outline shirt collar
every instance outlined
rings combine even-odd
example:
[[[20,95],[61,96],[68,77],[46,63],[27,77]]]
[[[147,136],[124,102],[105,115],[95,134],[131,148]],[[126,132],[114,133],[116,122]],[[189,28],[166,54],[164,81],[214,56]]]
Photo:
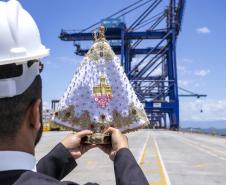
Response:
[[[36,171],[36,160],[34,156],[28,153],[17,151],[0,151],[0,171],[18,170],[27,170]]]

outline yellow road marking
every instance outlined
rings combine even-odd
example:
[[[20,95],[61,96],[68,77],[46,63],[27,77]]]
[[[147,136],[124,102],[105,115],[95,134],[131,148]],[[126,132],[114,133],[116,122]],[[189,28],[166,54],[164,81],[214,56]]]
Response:
[[[92,160],[88,160],[86,161],[87,165],[95,165],[96,163],[96,161]]]
[[[160,182],[149,182],[149,185],[161,185]]]
[[[141,158],[139,159],[138,163],[141,167],[144,163],[144,157],[146,153],[147,145],[148,141],[150,137],[150,135],[148,135],[147,139],[144,146],[143,150],[141,154]]]
[[[198,164],[192,166],[196,167],[194,168],[205,169],[207,165],[205,164],[207,163],[202,163]]]
[[[146,153],[147,145],[146,143],[144,150],[142,154],[141,160],[139,165],[141,165],[141,167],[144,163],[144,157]]]
[[[164,169],[165,170],[163,166],[161,158],[157,144],[154,139],[155,138],[152,138],[153,142],[152,147],[153,145],[155,155],[154,155],[155,157],[154,161],[156,161],[158,169],[154,170],[144,170],[143,168],[144,173],[158,173],[160,176],[160,181],[158,182],[149,182],[150,185],[170,185],[169,179],[168,182],[166,176]],[[153,164],[153,162],[145,162],[145,158],[146,154],[150,152],[151,151],[147,146],[148,142],[150,137],[148,137],[143,148],[143,150],[141,154],[140,161],[139,159],[138,163],[142,169],[143,167],[143,165],[146,164]]]
[[[152,162],[144,161],[146,162],[143,162],[147,165],[150,165],[154,163]]]
[[[163,170],[163,166],[160,159],[160,155],[158,150],[157,149],[157,145],[154,141],[154,149],[157,156],[157,164],[160,170],[159,169],[161,180],[161,185],[167,185],[167,183],[165,175]]]

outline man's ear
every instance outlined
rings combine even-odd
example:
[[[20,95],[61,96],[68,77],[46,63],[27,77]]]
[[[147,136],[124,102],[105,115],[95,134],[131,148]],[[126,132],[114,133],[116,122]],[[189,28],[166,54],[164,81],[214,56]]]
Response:
[[[41,112],[40,108],[41,100],[39,99],[35,101],[32,106],[30,112],[30,126],[37,130],[39,130],[41,126],[40,119],[40,110]]]

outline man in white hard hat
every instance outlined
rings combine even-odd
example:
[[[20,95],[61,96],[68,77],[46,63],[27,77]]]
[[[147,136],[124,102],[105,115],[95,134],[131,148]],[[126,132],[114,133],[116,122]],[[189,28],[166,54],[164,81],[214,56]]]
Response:
[[[42,84],[40,74],[43,66],[39,60],[48,55],[50,51],[41,43],[39,31],[33,19],[28,12],[24,10],[16,0],[11,0],[7,2],[0,1],[0,185],[58,185],[77,184],[72,182],[61,182],[59,181],[74,169],[76,165],[75,159],[79,158],[87,151],[95,146],[81,144],[81,138],[93,133],[87,130],[74,134],[70,134],[42,159],[41,159],[37,165],[34,156],[34,152],[35,146],[41,138],[42,129],[41,102],[41,96]],[[114,160],[114,164],[116,180],[116,184],[121,185],[144,185],[148,183],[145,177],[128,148],[128,143],[126,137],[118,130],[110,127],[107,132],[112,133],[112,146],[104,147],[99,147],[105,152]]]

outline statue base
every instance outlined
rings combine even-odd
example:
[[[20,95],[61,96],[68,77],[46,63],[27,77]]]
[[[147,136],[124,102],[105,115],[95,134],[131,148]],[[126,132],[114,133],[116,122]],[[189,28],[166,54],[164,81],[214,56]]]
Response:
[[[82,143],[85,144],[98,144],[96,145],[102,144],[100,145],[107,144],[111,144],[111,135],[107,134],[99,133],[95,133],[89,136],[86,136],[82,138]]]

